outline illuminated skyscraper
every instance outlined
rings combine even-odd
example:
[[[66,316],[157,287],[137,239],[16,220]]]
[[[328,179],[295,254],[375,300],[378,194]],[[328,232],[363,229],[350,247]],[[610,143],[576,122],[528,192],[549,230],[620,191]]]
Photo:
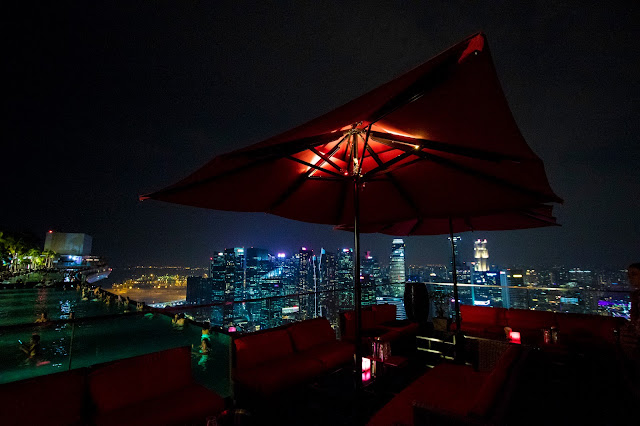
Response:
[[[487,240],[485,239],[483,240],[479,239],[474,242],[474,252],[475,266],[474,270],[480,272],[485,272],[489,270],[488,265],[488,261],[489,255],[487,247],[486,249]]]
[[[389,274],[390,280],[390,284],[404,284],[406,280],[405,263],[405,245],[403,239],[394,239],[392,245],[392,251],[390,257],[390,270]]]
[[[218,252],[212,256],[209,271],[209,277],[212,287],[210,300],[203,303],[220,302],[225,301],[225,291],[226,287],[225,280],[226,262],[223,252]]]
[[[295,258],[297,277],[297,287],[296,292],[300,293],[314,291],[313,272],[314,272],[313,255],[313,250],[307,249],[306,247],[302,247],[299,252],[295,254]]]
[[[242,300],[245,296],[245,257],[244,248],[229,248],[224,250],[225,266],[225,301],[231,301],[235,299]]]

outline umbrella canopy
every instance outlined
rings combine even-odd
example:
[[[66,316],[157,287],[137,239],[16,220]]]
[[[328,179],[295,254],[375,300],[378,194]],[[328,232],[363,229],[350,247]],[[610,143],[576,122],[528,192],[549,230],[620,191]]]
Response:
[[[354,197],[359,196],[362,224],[388,223],[419,217],[446,217],[527,207],[540,203],[561,201],[550,188],[541,161],[526,144],[512,116],[496,75],[485,36],[476,33],[426,63],[329,113],[287,132],[246,148],[217,157],[186,178],[164,189],[142,197],[188,205],[221,210],[264,212],[301,221],[336,225],[354,222]],[[352,190],[354,177],[363,185],[358,195]]]
[[[553,214],[553,205],[541,205],[533,208],[506,211],[490,214],[481,214],[476,216],[456,217],[451,217],[451,229],[448,218],[416,218],[388,224],[370,224],[361,226],[360,232],[369,233],[381,233],[389,235],[398,236],[437,235],[481,230],[488,231],[526,229],[550,226],[560,226]],[[353,224],[344,224],[336,227],[337,230],[353,231]]]

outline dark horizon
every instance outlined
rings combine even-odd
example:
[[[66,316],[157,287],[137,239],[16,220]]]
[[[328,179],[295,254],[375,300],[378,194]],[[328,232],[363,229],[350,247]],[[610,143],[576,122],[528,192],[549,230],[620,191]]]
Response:
[[[204,265],[214,251],[233,246],[256,246],[289,253],[304,245],[332,250],[353,245],[351,234],[327,226],[297,222],[264,214],[209,211],[151,201],[139,202],[136,197],[179,180],[216,155],[257,142],[320,115],[414,67],[479,29],[486,33],[501,84],[522,134],[544,163],[551,186],[566,202],[554,209],[561,227],[513,231],[463,233],[463,245],[479,238],[487,238],[491,262],[504,265],[524,264],[622,268],[640,260],[640,180],[637,109],[640,38],[635,23],[640,21],[639,8],[633,3],[565,5],[546,2],[497,6],[468,3],[443,3],[397,7],[385,2],[350,8],[343,4],[269,5],[154,3],[133,2],[125,4],[41,4],[36,11],[15,11],[6,27],[13,38],[5,42],[10,77],[6,79],[4,184],[0,229],[31,232],[42,238],[49,229],[64,232],[82,232],[93,236],[93,253],[107,257],[115,265],[158,264]],[[408,263],[446,263],[449,255],[446,236],[406,237]],[[363,235],[361,248],[372,251],[382,260],[388,257],[392,236]]]

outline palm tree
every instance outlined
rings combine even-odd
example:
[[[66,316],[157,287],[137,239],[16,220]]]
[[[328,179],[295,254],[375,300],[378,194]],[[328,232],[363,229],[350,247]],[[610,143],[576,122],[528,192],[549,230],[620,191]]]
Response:
[[[30,248],[25,254],[24,258],[28,259],[29,261],[29,268],[32,270],[36,270],[44,263],[42,257],[41,258],[42,252],[39,250],[34,248]]]
[[[44,265],[46,269],[51,269],[53,266],[53,260],[57,255],[57,253],[51,250],[45,250],[41,253],[44,257]]]
[[[8,252],[10,260],[10,269],[12,272],[16,272],[21,259],[23,256],[26,248],[22,240],[9,236],[3,238],[3,243],[7,252]]]

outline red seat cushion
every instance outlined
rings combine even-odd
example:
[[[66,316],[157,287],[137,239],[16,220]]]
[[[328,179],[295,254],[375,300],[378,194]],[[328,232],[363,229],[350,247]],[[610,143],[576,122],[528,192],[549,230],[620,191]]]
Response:
[[[320,361],[309,356],[304,356],[297,354],[273,360],[268,364],[264,364],[250,369],[237,369],[235,372],[235,381],[242,387],[263,395],[269,395],[296,384],[302,383],[314,377],[323,372],[324,366]]]
[[[368,425],[373,426],[399,424],[413,425],[413,410],[412,405],[413,401],[419,401],[430,406],[460,414],[465,415],[468,411],[487,374],[475,372],[471,367],[451,364],[440,364],[419,378],[397,395],[371,418]]]
[[[98,412],[102,413],[112,411],[166,394],[187,386],[192,383],[191,370],[191,350],[187,346],[121,360],[107,365],[96,367],[88,376],[90,393]]]
[[[343,313],[345,329],[340,331],[343,338],[353,339],[355,336],[355,311],[349,311],[344,313]],[[361,318],[362,322],[361,326],[362,330],[375,329],[376,325],[374,314],[371,309],[363,309],[361,312]]]
[[[0,424],[4,426],[33,425],[76,425],[83,424],[82,417],[83,396],[85,391],[85,379],[86,369],[77,369],[28,379],[16,382],[0,385]]]
[[[558,324],[558,338],[559,342],[563,342],[599,343],[608,343],[613,344],[616,340],[614,331],[619,329],[620,319],[605,316],[578,314],[557,314],[556,317]]]
[[[289,333],[285,330],[270,330],[263,333],[252,334],[240,337],[234,340],[236,361],[236,367],[243,370],[250,369],[259,365],[291,355],[294,351]]]
[[[329,322],[326,318],[316,318],[296,323],[287,328],[296,351],[305,351],[315,346],[336,341],[336,336]]]
[[[393,334],[395,339],[407,336],[416,335],[419,328],[419,324],[415,322],[403,322],[394,320],[379,326],[383,328]],[[384,335],[386,337],[388,333]]]
[[[521,353],[521,347],[513,345],[508,348],[498,360],[494,368],[484,382],[475,399],[472,407],[469,413],[477,417],[482,418],[488,416],[491,409],[495,404],[499,393],[505,385],[511,368]]]
[[[325,371],[330,370],[347,363],[352,362],[355,351],[355,346],[350,343],[338,341],[333,341],[322,345],[318,345],[301,354],[318,360],[322,363]]]
[[[372,310],[374,317],[375,324],[378,325],[388,322],[396,320],[396,306],[391,304],[382,304],[378,305],[373,305]]]
[[[97,426],[116,425],[121,426],[132,425],[169,425],[202,424],[207,417],[219,414],[224,410],[224,400],[213,392],[197,384],[193,384],[187,387],[174,390],[167,394],[113,411],[96,416],[94,420]],[[115,393],[119,389],[114,389]]]
[[[542,311],[519,309],[509,309],[507,312],[507,324],[515,331],[549,328],[556,325],[555,314],[549,311]]]
[[[479,306],[465,305],[460,305],[460,309],[463,328],[466,322],[490,325],[500,325],[504,316],[505,309]]]

